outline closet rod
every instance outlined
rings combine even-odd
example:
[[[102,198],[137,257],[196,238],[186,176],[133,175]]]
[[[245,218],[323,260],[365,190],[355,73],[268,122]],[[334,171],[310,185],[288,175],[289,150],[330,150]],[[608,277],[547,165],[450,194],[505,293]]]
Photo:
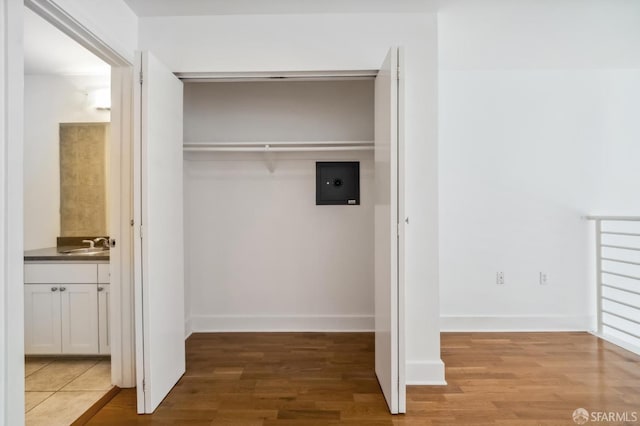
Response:
[[[304,152],[327,151],[370,151],[374,149],[373,145],[336,146],[310,146],[306,147],[294,146],[278,146],[274,147],[267,145],[260,147],[256,146],[246,147],[236,147],[224,146],[220,147],[214,146],[204,146],[200,147],[192,146],[184,146],[184,151],[187,152]]]
[[[299,146],[303,147],[314,146],[372,146],[375,142],[367,139],[363,141],[307,141],[303,142],[297,141],[269,141],[235,142],[186,142],[182,145],[186,148],[190,148],[194,147],[198,148],[203,147],[261,147],[270,146],[271,148],[283,146]]]
[[[310,81],[321,81],[347,79],[374,79],[377,75],[379,70],[363,70],[339,71],[335,70],[333,71],[280,71],[258,72],[180,72],[174,73],[178,78],[186,82],[213,82],[220,81],[224,82],[245,81],[280,81],[287,80]]]
[[[317,141],[303,142],[283,141],[281,142],[224,142],[214,143],[210,142],[194,143],[186,143],[182,146],[185,152],[262,152],[266,153],[273,152],[306,152],[329,151],[367,151],[375,149],[373,141]]]

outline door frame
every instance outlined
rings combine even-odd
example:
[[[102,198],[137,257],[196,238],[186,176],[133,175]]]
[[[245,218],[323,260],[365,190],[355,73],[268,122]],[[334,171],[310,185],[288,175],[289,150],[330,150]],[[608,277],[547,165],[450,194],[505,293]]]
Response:
[[[89,30],[76,19],[58,6],[47,0],[25,0],[24,5],[111,66],[111,118],[109,176],[109,209],[110,237],[116,241],[116,246],[110,256],[110,275],[111,307],[110,311],[112,383],[120,387],[135,387],[135,361],[133,317],[133,262],[132,231],[130,223],[132,212],[131,198],[132,186],[132,134],[133,64]]]
[[[19,0],[0,0],[0,183],[0,206],[2,217],[0,221],[0,272],[2,281],[0,290],[0,424],[24,424],[24,306],[23,273],[23,160],[23,82],[24,78],[22,41],[23,33],[23,3]]]
[[[111,88],[112,94],[110,156],[110,234],[117,244],[111,255],[111,277],[112,303],[110,312],[111,330],[112,383],[120,387],[135,387],[135,360],[133,311],[132,230],[129,224],[132,212],[131,193],[131,164],[132,130],[131,113],[133,94],[133,68],[130,62],[58,5],[49,0],[0,0],[0,19],[3,29],[0,33],[0,93],[6,91],[0,104],[0,136],[3,140],[4,148],[0,153],[2,172],[0,176],[1,190],[0,202],[5,215],[1,230],[4,255],[0,257],[0,271],[5,284],[0,293],[0,305],[4,308],[0,320],[0,346],[3,352],[0,356],[0,412],[4,413],[0,423],[9,424],[24,424],[24,313],[23,290],[23,171],[24,73],[23,66],[24,54],[22,42],[23,22],[23,7],[27,7],[111,66]]]

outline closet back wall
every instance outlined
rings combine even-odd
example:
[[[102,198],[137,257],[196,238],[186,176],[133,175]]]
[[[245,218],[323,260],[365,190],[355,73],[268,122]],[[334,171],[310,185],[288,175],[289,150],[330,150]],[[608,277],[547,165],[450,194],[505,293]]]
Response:
[[[276,153],[274,173],[269,173],[261,153],[185,153],[185,243],[187,295],[187,331],[330,331],[373,330],[374,240],[374,197],[373,153],[369,151],[353,152],[314,152]],[[373,83],[369,80],[309,82],[185,83],[185,142],[348,141],[373,140]],[[315,161],[333,161],[360,161],[361,206],[315,206]]]

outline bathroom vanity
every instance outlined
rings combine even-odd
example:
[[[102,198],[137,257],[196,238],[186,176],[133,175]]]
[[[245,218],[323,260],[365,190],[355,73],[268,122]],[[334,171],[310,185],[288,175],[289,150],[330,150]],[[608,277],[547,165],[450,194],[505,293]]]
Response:
[[[60,253],[54,248],[26,251],[24,259],[25,347],[25,355],[110,355],[109,316],[109,257],[108,252],[90,256],[84,255],[71,255]]]

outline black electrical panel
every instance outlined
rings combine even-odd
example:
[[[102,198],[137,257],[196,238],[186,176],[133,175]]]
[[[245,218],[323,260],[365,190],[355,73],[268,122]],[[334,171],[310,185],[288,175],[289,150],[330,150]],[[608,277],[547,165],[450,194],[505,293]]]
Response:
[[[316,205],[360,205],[360,193],[359,162],[316,162]]]

